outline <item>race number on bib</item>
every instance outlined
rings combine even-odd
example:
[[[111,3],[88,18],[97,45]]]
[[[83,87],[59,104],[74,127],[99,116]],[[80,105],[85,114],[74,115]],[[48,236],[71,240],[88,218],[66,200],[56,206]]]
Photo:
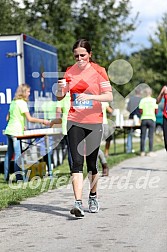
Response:
[[[88,109],[86,108],[91,109],[93,106],[93,101],[91,100],[87,100],[82,102],[77,100],[78,99],[76,99],[79,94],[75,93],[74,95],[73,93],[73,107],[81,109]]]

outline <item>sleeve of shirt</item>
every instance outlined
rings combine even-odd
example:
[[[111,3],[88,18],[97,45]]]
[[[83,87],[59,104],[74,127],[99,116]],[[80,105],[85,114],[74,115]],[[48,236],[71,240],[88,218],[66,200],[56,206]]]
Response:
[[[112,91],[112,88],[107,74],[105,68],[101,68],[101,71],[99,73],[99,77],[98,75],[99,80],[101,93],[107,92],[108,91]]]
[[[27,102],[23,100],[20,105],[20,110],[22,114],[28,112],[29,112],[28,106]]]

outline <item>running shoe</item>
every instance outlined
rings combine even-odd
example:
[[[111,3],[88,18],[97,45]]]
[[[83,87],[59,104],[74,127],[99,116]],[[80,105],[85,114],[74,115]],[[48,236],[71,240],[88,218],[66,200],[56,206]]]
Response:
[[[99,205],[96,194],[95,196],[89,196],[88,204],[89,206],[89,212],[94,213],[98,212],[99,210]]]
[[[75,215],[75,217],[84,217],[84,212],[82,204],[82,201],[75,201],[74,207],[70,210],[70,213],[73,215]]]

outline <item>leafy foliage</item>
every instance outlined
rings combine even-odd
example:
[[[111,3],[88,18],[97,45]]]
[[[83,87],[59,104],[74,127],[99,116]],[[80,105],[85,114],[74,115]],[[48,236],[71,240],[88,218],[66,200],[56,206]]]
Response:
[[[13,0],[2,0],[1,3],[0,14],[1,18],[0,27],[0,34],[7,34],[20,33],[24,30],[25,24],[25,20],[24,13],[20,8],[18,3]]]
[[[73,64],[74,60],[71,50],[73,44],[77,39],[82,37],[86,38],[91,42],[93,50],[94,60],[107,68],[116,55],[115,50],[116,46],[125,39],[127,34],[135,29],[135,19],[127,21],[131,10],[130,0],[120,0],[118,4],[115,0],[92,0],[88,1],[82,0],[35,0],[37,1],[23,0],[21,6],[13,0],[6,1],[2,0],[1,7],[1,18],[0,33],[12,34],[13,33],[25,33],[45,42],[52,44],[58,48],[59,70],[65,70],[67,66]]]
[[[132,81],[134,85],[144,82],[151,86],[154,92],[154,95],[157,95],[161,89],[163,85],[167,83],[167,63],[166,65],[167,59],[167,12],[162,18],[161,22],[158,25],[154,35],[150,36],[149,40],[151,44],[150,48],[149,49],[147,48],[133,54],[129,59],[133,67],[134,71],[134,77]]]

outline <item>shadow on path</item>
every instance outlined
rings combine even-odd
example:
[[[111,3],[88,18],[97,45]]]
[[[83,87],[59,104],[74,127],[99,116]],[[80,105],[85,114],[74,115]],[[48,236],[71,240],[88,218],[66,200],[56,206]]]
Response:
[[[167,170],[155,169],[147,168],[143,168],[139,167],[141,168],[137,167],[123,167],[120,169],[127,170],[134,170],[147,171],[152,171],[157,172],[158,171],[163,172],[167,172]]]
[[[29,211],[39,212],[49,214],[55,215],[61,217],[59,216],[63,217],[66,217],[67,220],[76,220],[78,219],[71,215],[70,214],[69,210],[68,208],[64,208],[56,206],[47,205],[37,204],[22,204],[17,206],[17,207],[24,208],[25,208]]]

